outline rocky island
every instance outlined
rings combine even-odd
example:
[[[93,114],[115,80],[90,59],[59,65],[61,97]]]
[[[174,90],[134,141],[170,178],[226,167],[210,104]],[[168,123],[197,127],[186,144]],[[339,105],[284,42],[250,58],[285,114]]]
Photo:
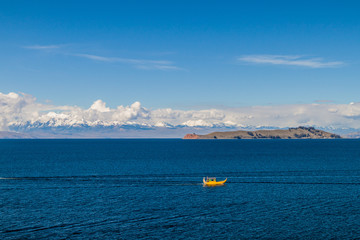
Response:
[[[331,133],[316,129],[312,127],[301,127],[303,126],[295,128],[290,128],[286,130],[268,130],[246,131],[241,130],[239,131],[219,132],[215,132],[205,135],[189,134],[185,135],[183,139],[332,139],[341,138],[341,136],[336,134]]]

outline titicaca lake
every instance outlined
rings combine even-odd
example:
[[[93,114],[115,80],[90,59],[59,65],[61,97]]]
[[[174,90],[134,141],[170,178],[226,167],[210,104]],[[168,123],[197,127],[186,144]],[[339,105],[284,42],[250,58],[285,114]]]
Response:
[[[129,140],[0,140],[0,239],[220,239],[351,239],[360,237],[360,140],[182,140],[178,139],[144,140],[133,139]],[[204,187],[201,179],[208,176],[221,180],[229,178],[224,186]]]

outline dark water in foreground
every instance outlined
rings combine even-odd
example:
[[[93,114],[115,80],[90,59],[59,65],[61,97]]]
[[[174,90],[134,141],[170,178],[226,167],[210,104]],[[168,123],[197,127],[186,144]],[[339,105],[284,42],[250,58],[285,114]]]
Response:
[[[360,237],[360,140],[232,140],[226,141],[200,140],[0,140],[0,239],[137,239],[141,238],[154,239],[242,239],[246,238],[307,239],[351,239]],[[222,187],[205,188],[201,184],[203,176],[215,176],[221,179],[228,177],[228,183]]]

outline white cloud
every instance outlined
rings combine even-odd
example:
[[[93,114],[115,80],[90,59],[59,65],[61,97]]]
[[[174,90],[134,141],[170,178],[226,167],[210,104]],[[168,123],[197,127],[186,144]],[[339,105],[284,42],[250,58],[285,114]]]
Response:
[[[46,50],[57,49],[61,47],[61,45],[32,45],[30,46],[25,46],[24,48],[28,49],[39,50]]]
[[[73,54],[73,56],[81,57],[86,58],[92,60],[107,62],[114,62],[117,60],[114,58],[104,57],[95,55],[87,54]]]
[[[83,58],[89,59],[94,61],[105,62],[121,63],[125,64],[129,64],[139,69],[168,71],[175,70],[185,70],[175,65],[172,61],[163,60],[141,59],[131,58],[109,57],[85,53],[74,53],[71,51],[64,52],[60,51],[51,51],[58,49],[64,45],[34,45],[30,46],[26,46],[23,48],[35,50],[56,52],[57,54],[66,55]]]
[[[344,63],[340,61],[325,61],[321,58],[311,58],[302,56],[294,55],[244,55],[246,56],[242,56],[237,59],[238,61],[251,63],[258,64],[264,64],[283,65],[287,65],[307,67],[314,68],[326,68],[337,67],[343,65]]]
[[[162,60],[151,60],[139,59],[127,58],[111,57],[107,57],[89,54],[71,54],[74,56],[85,58],[96,61],[107,62],[116,62],[134,65],[136,67],[140,69],[144,69],[167,70],[182,70],[182,69],[174,65],[174,63],[170,61]]]
[[[12,127],[19,126],[35,127],[42,125],[53,127],[66,126],[66,127],[87,126],[91,127],[98,126],[116,126],[135,125],[143,127],[167,127],[171,128],[192,127],[226,127],[237,128],[251,126],[294,127],[301,125],[306,125],[322,127],[345,128],[355,128],[360,129],[360,103],[338,104],[309,104],[266,106],[257,106],[237,108],[193,110],[176,110],[171,108],[151,110],[144,107],[138,101],[129,106],[123,106],[121,105],[116,108],[110,108],[101,100],[97,100],[87,109],[74,106],[57,106],[46,104],[38,103],[35,97],[21,93],[10,93],[6,94],[0,93],[0,130],[7,130]]]
[[[91,106],[90,109],[93,110],[101,112],[109,112],[110,110],[110,108],[106,107],[106,103],[101,100],[99,100],[95,101]]]

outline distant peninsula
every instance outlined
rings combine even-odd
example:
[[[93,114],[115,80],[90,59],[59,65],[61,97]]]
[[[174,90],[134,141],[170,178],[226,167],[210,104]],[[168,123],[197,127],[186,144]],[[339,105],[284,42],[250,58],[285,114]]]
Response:
[[[312,127],[303,127],[301,126],[296,128],[290,128],[286,130],[268,130],[246,131],[241,130],[239,131],[219,132],[215,132],[205,135],[189,134],[185,135],[183,139],[337,139],[342,137],[336,134],[331,133],[316,129]]]

